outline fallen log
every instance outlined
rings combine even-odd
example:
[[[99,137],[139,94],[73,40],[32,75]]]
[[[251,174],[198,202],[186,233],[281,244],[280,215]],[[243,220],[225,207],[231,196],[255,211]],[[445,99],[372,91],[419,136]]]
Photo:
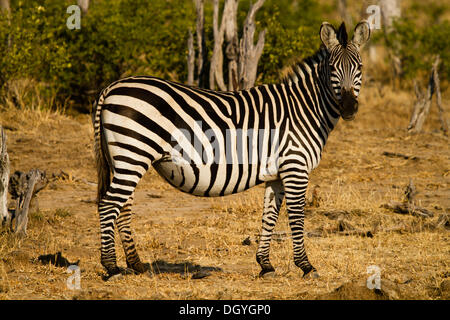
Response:
[[[387,209],[391,210],[396,213],[403,214],[412,214],[410,215],[426,218],[434,216],[434,213],[424,208],[420,207],[416,205],[414,199],[417,193],[416,187],[414,185],[411,179],[410,179],[409,183],[405,189],[404,195],[405,195],[403,202],[391,201],[389,203],[381,205],[381,207]]]
[[[411,214],[411,215],[425,218],[432,217],[434,216],[433,212],[430,211],[426,209],[407,202],[400,202],[392,201],[390,202],[381,206],[383,208],[389,209],[396,213],[403,214]]]

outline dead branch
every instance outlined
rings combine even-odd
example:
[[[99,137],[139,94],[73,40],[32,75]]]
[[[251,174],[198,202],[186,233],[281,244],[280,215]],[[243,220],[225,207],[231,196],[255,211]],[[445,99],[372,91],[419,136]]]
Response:
[[[410,179],[409,184],[406,188],[405,191],[405,199],[407,203],[413,203],[414,201],[415,196],[417,195],[417,191],[415,186],[414,185],[412,181],[412,179]]]
[[[410,156],[399,153],[385,151],[383,154],[384,155],[388,157],[397,157],[405,159],[418,160],[419,160],[419,158],[415,156]]]
[[[7,204],[7,199],[10,169],[9,157],[7,151],[6,140],[7,138],[2,126],[0,126],[1,139],[0,140],[0,217],[2,221],[2,226],[6,222],[11,219],[8,211]]]
[[[408,203],[391,201],[387,204],[383,204],[381,207],[392,210],[393,212],[401,214],[411,214],[411,215],[425,218],[432,217],[434,216],[433,212],[430,211],[424,208],[413,205],[415,204]]]
[[[414,185],[411,178],[408,185],[405,189],[405,199],[401,202],[391,201],[387,204],[383,204],[381,207],[391,210],[396,213],[403,214],[412,214],[410,215],[426,218],[434,216],[434,213],[424,208],[418,206],[414,204],[414,199],[417,193],[416,187]]]
[[[438,106],[440,119],[441,123],[441,127],[445,134],[449,133],[448,132],[448,127],[444,116],[441,102],[440,85],[438,74],[438,70],[440,62],[440,58],[438,54],[432,66],[431,72],[428,83],[427,91],[426,95],[423,94],[418,85],[416,81],[414,81],[415,94],[417,99],[414,105],[413,112],[411,116],[410,122],[408,126],[408,132],[416,133],[421,131],[426,118],[429,112],[432,100],[432,95],[436,92]]]
[[[312,192],[312,197],[310,203],[309,201],[309,206],[316,207],[320,207],[320,204],[322,200],[319,194],[319,190],[320,186],[319,185],[315,185]]]

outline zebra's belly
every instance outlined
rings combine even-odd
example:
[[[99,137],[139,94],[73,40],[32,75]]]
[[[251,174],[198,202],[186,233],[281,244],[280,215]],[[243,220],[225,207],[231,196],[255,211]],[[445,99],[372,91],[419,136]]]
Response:
[[[278,173],[270,170],[257,164],[245,165],[239,165],[199,164],[191,164],[185,161],[179,159],[175,160],[168,156],[152,164],[156,171],[168,182],[176,188],[184,192],[199,196],[206,196],[210,197],[223,196],[241,192],[258,184],[264,182],[278,179]]]

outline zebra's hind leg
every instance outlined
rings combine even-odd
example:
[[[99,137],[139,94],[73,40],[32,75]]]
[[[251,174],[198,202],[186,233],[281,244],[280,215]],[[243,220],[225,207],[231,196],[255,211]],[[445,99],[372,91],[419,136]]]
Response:
[[[114,226],[119,215],[124,208],[125,204],[130,203],[129,200],[133,195],[137,182],[130,179],[122,179],[115,176],[114,177],[104,196],[101,197],[98,205],[98,209],[100,220],[101,244],[101,263],[108,273],[108,277],[121,273],[121,269],[118,268],[116,260],[115,243],[115,230]],[[125,215],[121,219],[126,221]],[[120,225],[123,225],[122,220]]]
[[[132,236],[131,223],[132,214],[131,207],[133,203],[134,193],[128,200],[121,210],[116,222],[117,229],[118,229],[122,244],[126,258],[127,267],[133,270],[137,273],[143,273],[149,269],[141,262]]]
[[[304,246],[304,213],[305,199],[308,182],[308,173],[304,170],[286,170],[282,176],[284,186],[289,223],[292,234],[294,258],[294,262],[297,267],[301,268],[304,273],[303,277],[309,276],[318,277],[317,271],[311,264],[308,259]]]
[[[262,269],[259,275],[261,277],[268,273],[276,271],[272,265],[271,265],[269,257],[270,247],[270,242],[273,230],[276,224],[278,218],[279,212],[284,196],[284,189],[281,180],[274,181],[266,182],[266,186],[264,200],[264,208],[262,220],[262,228],[256,258]]]
[[[99,201],[98,208],[99,215],[100,221],[101,243],[101,264],[106,270],[109,277],[120,273],[120,269],[118,268],[116,260],[115,243],[115,232],[114,225],[115,221],[119,214],[120,210],[122,206],[119,204],[110,201],[108,196]]]

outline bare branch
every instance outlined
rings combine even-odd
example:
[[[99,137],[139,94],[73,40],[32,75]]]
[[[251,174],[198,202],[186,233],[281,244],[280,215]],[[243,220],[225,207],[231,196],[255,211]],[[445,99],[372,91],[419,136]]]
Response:
[[[191,30],[189,30],[188,45],[188,55],[187,59],[188,67],[188,85],[194,85],[194,80],[195,60],[194,39]]]

